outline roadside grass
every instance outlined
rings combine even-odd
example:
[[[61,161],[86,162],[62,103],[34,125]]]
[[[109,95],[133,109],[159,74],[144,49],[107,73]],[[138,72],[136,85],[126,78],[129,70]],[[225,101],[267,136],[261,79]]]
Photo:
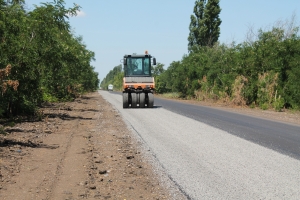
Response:
[[[160,95],[165,98],[180,99],[180,94],[175,92],[171,92],[173,93],[166,93]]]

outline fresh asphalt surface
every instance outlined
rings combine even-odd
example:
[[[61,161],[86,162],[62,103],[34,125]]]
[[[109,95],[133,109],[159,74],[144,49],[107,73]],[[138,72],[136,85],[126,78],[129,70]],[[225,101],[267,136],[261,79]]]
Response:
[[[141,138],[171,179],[178,185],[188,199],[300,199],[300,127],[247,116],[215,109],[156,98],[154,102],[155,108],[151,109],[122,109],[122,96],[118,93],[100,91],[101,95],[119,111],[125,121],[137,136]]]
[[[237,136],[256,143],[266,147],[280,152],[300,160],[300,126],[286,124],[263,119],[230,112],[206,107],[202,106],[198,106],[179,102],[155,98],[155,105],[159,106],[171,111],[188,117],[220,129]]]

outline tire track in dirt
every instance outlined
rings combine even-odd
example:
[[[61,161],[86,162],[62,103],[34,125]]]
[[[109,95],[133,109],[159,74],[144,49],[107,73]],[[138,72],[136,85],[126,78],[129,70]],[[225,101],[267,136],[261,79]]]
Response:
[[[58,185],[61,180],[61,178],[59,178],[63,175],[65,168],[66,156],[69,151],[71,147],[74,135],[77,133],[78,128],[79,124],[79,120],[74,120],[76,121],[75,128],[71,129],[74,130],[76,130],[68,137],[67,142],[67,144],[64,151],[63,152],[59,163],[58,163],[56,171],[52,182],[50,187],[49,192],[46,198],[47,200],[51,199],[55,199],[53,197],[55,196],[54,191],[58,186]],[[67,192],[64,194],[71,194],[73,193]],[[60,189],[62,189],[61,187]]]

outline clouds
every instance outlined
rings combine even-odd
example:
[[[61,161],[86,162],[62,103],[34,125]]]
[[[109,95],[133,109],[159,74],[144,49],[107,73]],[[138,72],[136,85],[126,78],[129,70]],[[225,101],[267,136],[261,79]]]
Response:
[[[76,15],[73,15],[69,13],[68,16],[69,17],[85,17],[86,15],[86,13],[82,11],[78,10],[80,11],[76,11]]]
[[[77,17],[82,17],[86,16],[86,13],[82,11],[78,11],[76,12],[77,14],[76,18]]]

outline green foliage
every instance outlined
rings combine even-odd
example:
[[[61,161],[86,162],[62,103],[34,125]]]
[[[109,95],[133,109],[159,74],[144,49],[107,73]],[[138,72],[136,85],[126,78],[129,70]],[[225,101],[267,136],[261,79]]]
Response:
[[[11,121],[12,122],[8,122],[7,125],[7,126],[14,127],[15,126],[15,122]]]
[[[0,5],[0,41],[0,52],[1,56],[0,61],[0,84],[2,91],[0,101],[1,112],[4,116],[8,116],[20,114],[34,114],[39,104],[44,101],[73,99],[81,93],[96,90],[99,84],[98,74],[94,72],[94,68],[89,64],[94,58],[94,53],[86,49],[81,37],[77,37],[73,35],[68,20],[68,16],[73,15],[79,10],[79,5],[72,8],[64,8],[64,0],[58,0],[51,3],[42,3],[41,6],[36,6],[35,9],[29,12],[23,9],[24,1],[21,1],[2,2]],[[1,71],[9,71],[1,76]],[[10,66],[9,70],[6,69]]]
[[[164,66],[165,65],[161,63],[157,63],[157,65],[155,66],[151,66],[151,72],[152,76],[156,78],[157,77],[165,71]]]
[[[265,110],[269,109],[269,104],[267,103],[262,103],[264,104],[260,104],[260,108],[263,110]]]
[[[203,20],[204,16],[204,12],[205,4],[206,0],[199,0],[195,1],[194,11],[194,15],[191,15],[191,20],[189,28],[190,31],[188,39],[189,43],[188,45],[189,49],[190,52],[195,45],[204,46],[206,45],[202,39],[203,39],[204,28],[205,28]]]
[[[54,95],[53,97],[50,93],[46,92],[43,92],[43,101],[46,102],[58,102],[58,100]]]
[[[256,106],[254,102],[248,106],[251,108],[254,109]]]
[[[218,40],[220,33],[220,28],[221,20],[219,17],[221,10],[219,4],[219,0],[208,0],[206,3],[206,0],[196,0],[194,8],[194,15],[191,15],[191,20],[189,28],[190,31],[188,39],[188,48],[190,52],[195,50],[204,46],[213,46]]]
[[[300,82],[300,39],[298,38],[296,39],[287,39],[289,40],[284,42],[287,47],[287,52],[284,54],[285,58],[286,74],[285,72],[286,77],[285,81],[283,85],[283,91],[285,92],[280,95],[287,101],[286,105],[296,109],[300,109],[300,88],[299,90]]]
[[[277,92],[276,88],[278,84],[278,73],[275,73],[272,71],[268,72],[267,72],[261,75],[259,75],[258,82],[257,81],[258,86],[257,97],[256,101],[260,106],[266,104],[266,105],[271,106],[271,105],[276,97]]]
[[[0,135],[6,135],[8,133],[5,132],[5,128],[4,127],[0,125]]]
[[[238,44],[233,43],[229,45],[220,44],[216,43],[212,46],[203,46],[192,51],[187,55],[183,56],[181,61],[172,62],[168,68],[156,78],[159,93],[178,93],[183,98],[194,98],[204,101],[208,99],[241,105],[248,105],[252,107],[258,106],[263,109],[274,108],[277,112],[284,108],[300,109],[300,91],[299,87],[300,83],[300,38],[298,35],[298,27],[291,28],[288,32],[280,27],[274,27],[268,31],[259,30],[257,40],[252,42],[245,42]]]
[[[160,63],[156,63],[158,64],[155,66],[151,66],[151,73],[154,78],[155,82],[155,87],[156,93],[163,93],[168,91],[165,88],[165,83],[159,80],[162,80],[158,77],[165,71],[164,66],[164,64]]]
[[[279,96],[279,97],[274,99],[273,104],[274,109],[277,111],[281,111],[285,104],[285,100]]]
[[[123,80],[124,74],[122,72],[118,72],[116,76],[114,76],[113,84],[115,89],[119,90],[120,92],[122,89],[123,84]]]
[[[112,84],[114,86],[114,90],[118,90],[120,91],[122,90],[123,80],[124,75],[122,70],[122,66],[121,64],[117,66],[116,66],[111,70],[109,72],[106,76],[102,81],[100,85],[103,89],[107,89],[109,84]]]
[[[244,95],[245,90],[246,89],[244,89],[248,82],[248,79],[242,75],[236,77],[234,83],[232,84],[231,91],[232,89],[232,94],[228,95],[231,97],[233,103],[237,105],[243,106],[246,105],[245,94]]]
[[[172,98],[176,99],[180,97],[180,94],[175,92],[171,93],[164,93],[162,96],[166,98]]]

